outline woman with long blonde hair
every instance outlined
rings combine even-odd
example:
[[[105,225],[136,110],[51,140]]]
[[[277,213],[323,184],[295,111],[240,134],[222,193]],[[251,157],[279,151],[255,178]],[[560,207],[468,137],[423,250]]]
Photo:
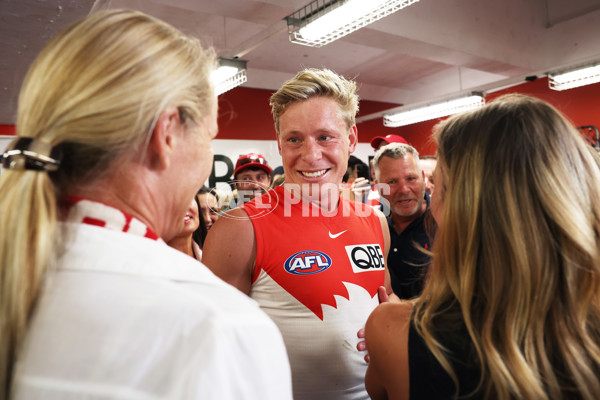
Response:
[[[165,244],[177,234],[191,199],[212,168],[211,141],[216,134],[217,99],[209,77],[216,64],[214,52],[164,22],[135,11],[112,10],[96,13],[64,29],[44,48],[29,71],[20,94],[17,135],[2,158],[4,170],[0,182],[0,399],[126,399],[157,398],[188,399],[291,398],[291,379],[283,341],[276,327],[259,308],[236,290],[223,283],[198,262]]]
[[[500,98],[478,110],[449,118],[436,128],[435,136],[438,146],[438,163],[434,175],[436,190],[431,203],[432,213],[438,223],[432,266],[422,295],[412,303],[382,305],[372,313],[366,327],[366,342],[371,359],[366,378],[367,388],[373,399],[448,399],[452,398],[487,399],[600,399],[600,172],[597,155],[558,111],[544,101],[521,95],[508,95]]]

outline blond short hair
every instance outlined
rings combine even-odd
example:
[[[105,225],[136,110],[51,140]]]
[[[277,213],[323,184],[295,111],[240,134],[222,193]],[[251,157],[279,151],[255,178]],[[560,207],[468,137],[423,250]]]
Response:
[[[285,82],[281,88],[271,96],[270,103],[276,132],[279,133],[279,126],[280,118],[289,106],[297,102],[301,102],[313,97],[325,97],[333,99],[339,104],[343,119],[348,129],[354,125],[359,106],[359,99],[356,92],[357,86],[353,80],[349,80],[328,69],[306,69],[301,71],[293,78]]]

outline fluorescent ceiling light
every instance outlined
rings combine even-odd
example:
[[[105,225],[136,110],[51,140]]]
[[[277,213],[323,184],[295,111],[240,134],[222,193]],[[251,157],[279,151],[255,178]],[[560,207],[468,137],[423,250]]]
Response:
[[[482,107],[485,103],[484,95],[480,92],[474,92],[467,96],[450,99],[445,101],[428,105],[422,107],[405,109],[393,114],[384,115],[384,126],[393,127],[398,127],[442,117]]]
[[[559,91],[600,82],[600,64],[584,66],[576,69],[573,69],[558,73],[552,73],[548,74],[548,82],[550,88]]]
[[[219,68],[212,72],[210,79],[214,85],[216,94],[219,95],[240,85],[247,81],[246,68],[246,61],[235,59],[219,58]]]
[[[329,43],[418,1],[419,0],[335,0],[331,1],[321,0],[315,0],[303,8],[286,17],[288,28],[289,38],[291,42],[308,46],[319,47]]]

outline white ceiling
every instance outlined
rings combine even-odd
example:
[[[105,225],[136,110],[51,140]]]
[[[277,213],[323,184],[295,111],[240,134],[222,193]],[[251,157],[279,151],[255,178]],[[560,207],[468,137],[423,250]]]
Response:
[[[248,61],[248,87],[274,90],[303,67],[327,67],[358,81],[361,99],[409,105],[426,102],[476,89],[490,91],[523,82],[527,76],[541,76],[549,71],[600,59],[600,0],[422,0],[339,40],[318,49],[290,43],[284,18],[311,1],[304,0],[0,0],[0,124],[14,124],[19,87],[28,66],[45,43],[63,26],[93,11],[104,8],[134,8],[159,17],[215,47],[221,56],[231,57],[236,56]]]

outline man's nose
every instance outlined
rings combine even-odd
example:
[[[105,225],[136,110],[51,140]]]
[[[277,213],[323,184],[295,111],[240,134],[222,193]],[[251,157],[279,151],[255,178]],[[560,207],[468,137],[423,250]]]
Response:
[[[251,180],[247,182],[249,183],[248,184],[249,188],[255,190],[260,188],[260,182],[259,182],[256,180]]]
[[[405,181],[401,181],[399,185],[398,184],[398,189],[401,193],[405,193],[410,192],[410,185]]]
[[[304,142],[302,150],[302,156],[303,160],[309,163],[316,161],[321,159],[322,152],[321,148],[315,139],[310,138]]]

